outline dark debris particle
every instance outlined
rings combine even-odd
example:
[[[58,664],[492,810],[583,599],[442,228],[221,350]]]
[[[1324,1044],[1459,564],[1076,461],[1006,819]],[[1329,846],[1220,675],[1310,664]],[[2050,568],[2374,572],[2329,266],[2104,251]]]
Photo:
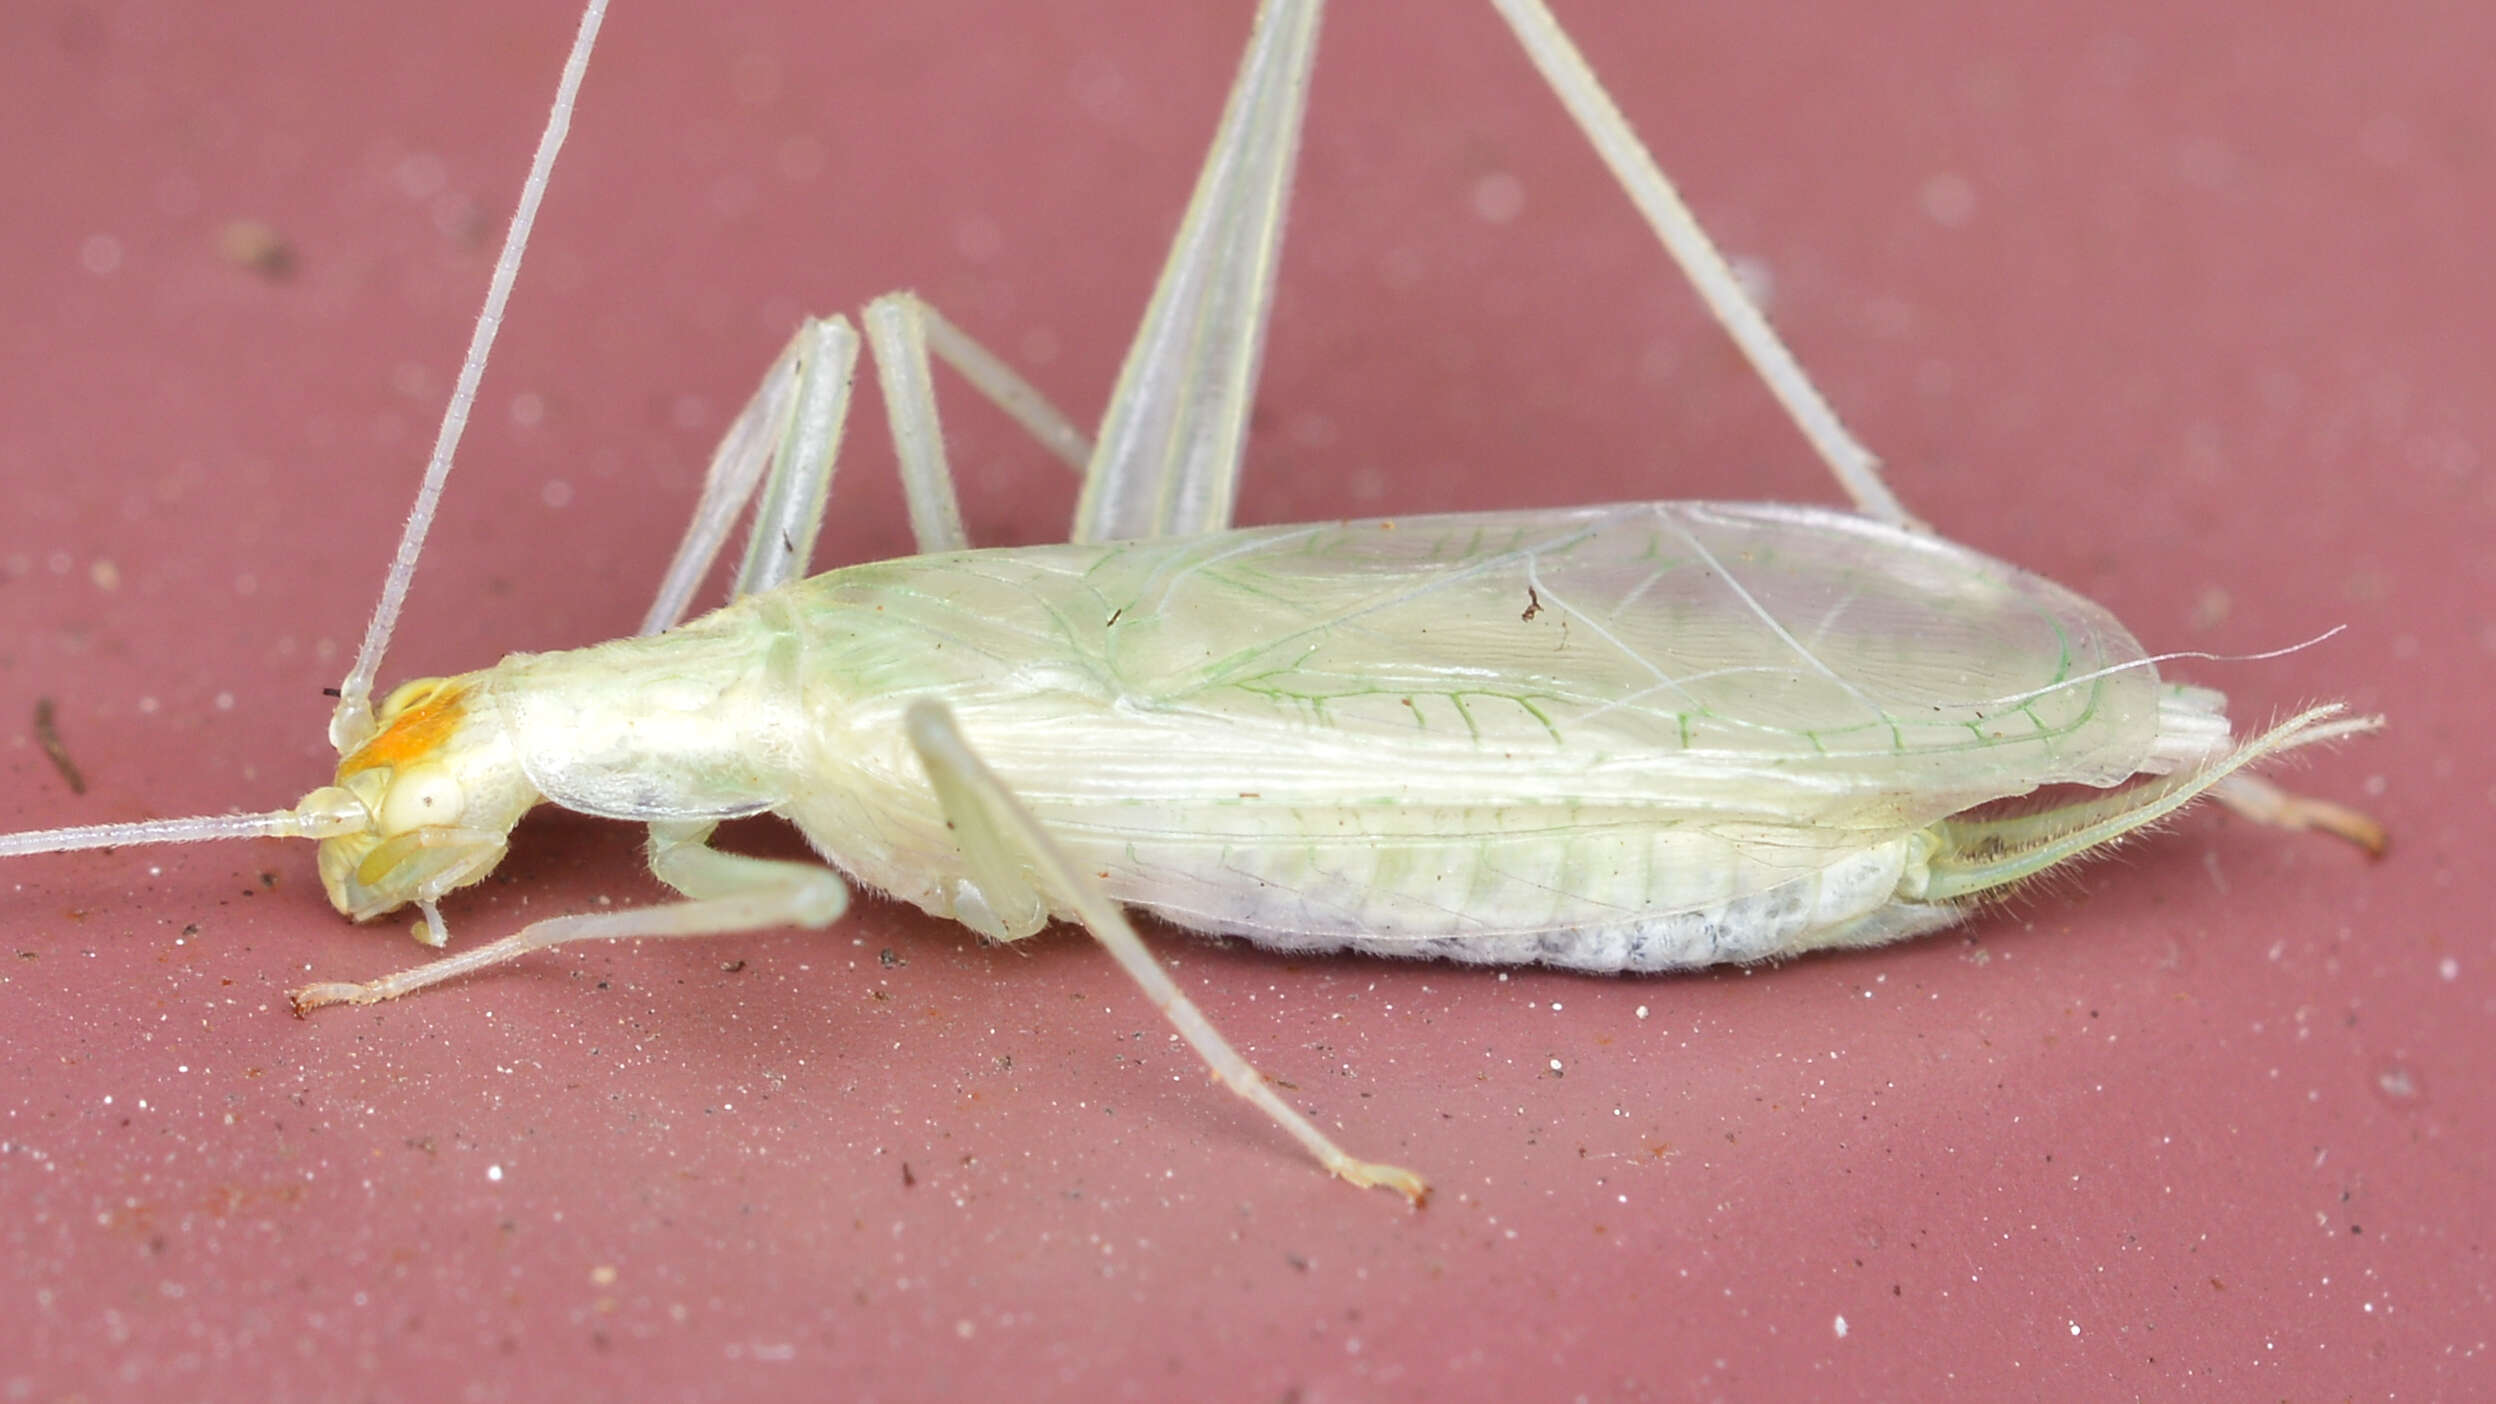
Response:
[[[86,791],[86,783],[82,773],[71,757],[57,730],[54,701],[47,696],[36,700],[33,722],[34,739],[61,777],[73,795],[83,795]]]
[[[229,263],[256,273],[272,281],[283,281],[292,277],[297,267],[297,255],[291,243],[271,225],[258,220],[239,218],[227,222],[217,233],[218,254]]]

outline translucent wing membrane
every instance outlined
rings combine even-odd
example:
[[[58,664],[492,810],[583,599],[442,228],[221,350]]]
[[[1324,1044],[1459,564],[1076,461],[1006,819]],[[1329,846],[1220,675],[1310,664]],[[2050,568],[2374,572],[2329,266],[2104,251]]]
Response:
[[[1067,695],[1112,696],[1138,731],[1126,754],[1042,773],[1092,776],[1105,800],[1149,793],[1151,773],[1235,766],[1241,792],[1337,802],[1382,739],[1420,763],[1396,785],[1401,802],[1494,806],[1528,799],[1761,819],[1781,826],[1919,823],[2043,783],[2109,784],[2225,747],[2224,724],[2163,756],[2161,714],[2181,712],[2129,633],[2103,609],[2043,579],[1944,541],[1832,511],[1773,505],[1647,504],[1277,528],[1196,540],[955,555],[852,568],[815,582],[827,598],[874,598],[877,609],[946,640],[937,653],[872,659],[836,646],[821,668],[865,670],[858,690],[924,688],[929,667],[956,674],[946,699],[974,718],[986,693],[1033,688],[1032,658],[1065,658]],[[1158,728],[1180,753],[1157,755]],[[1202,737],[1231,736],[1209,755]]]

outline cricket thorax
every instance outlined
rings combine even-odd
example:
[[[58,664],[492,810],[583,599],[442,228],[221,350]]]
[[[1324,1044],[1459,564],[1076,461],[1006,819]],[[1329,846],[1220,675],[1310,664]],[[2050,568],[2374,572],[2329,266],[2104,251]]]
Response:
[[[803,685],[805,640],[782,599],[764,593],[662,633],[572,651],[507,657],[483,677],[485,703],[506,733],[533,793],[568,809],[601,817],[645,822],[723,820],[777,809],[805,779],[793,760],[805,747],[808,728]]]
[[[334,785],[315,795],[349,800],[366,815],[365,827],[321,841],[317,866],[333,906],[357,920],[371,919],[410,903],[429,902],[487,875],[504,854],[508,832],[540,797],[525,779],[506,730],[486,698],[485,673],[417,681],[393,691],[376,714],[377,733],[341,760]]]

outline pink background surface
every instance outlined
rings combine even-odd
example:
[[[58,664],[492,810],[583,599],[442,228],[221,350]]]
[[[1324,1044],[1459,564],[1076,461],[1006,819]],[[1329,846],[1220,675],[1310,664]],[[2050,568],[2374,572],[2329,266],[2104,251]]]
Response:
[[[2374,808],[2398,835],[2385,862],[2197,811],[2162,836],[1937,940],[1760,972],[1632,981],[1274,957],[1160,937],[1209,1014],[1353,1148],[1432,1175],[1427,1212],[1334,1185],[1201,1075],[1100,955],[1069,931],[1009,952],[876,901],[833,931],[562,954],[396,1006],[289,1019],[283,989],[408,963],[401,926],[354,930],[322,902],[302,844],[19,860],[0,873],[0,1397],[530,1398],[562,1385],[653,1397],[1634,1398],[1896,1395],[2460,1397],[2489,1390],[2490,822],[2496,803],[2484,714],[2496,665],[2491,139],[2482,5],[2218,4],[1613,4],[1563,15],[1721,240],[1773,273],[1778,322],[1913,503],[1948,533],[2101,598],[2156,649],[2267,650],[2345,623],[2332,642],[2268,663],[2191,665],[2255,720],[2326,695],[2392,714],[2391,732],[2312,759],[2297,784]],[[36,3],[0,14],[0,827],[287,804],[328,775],[323,697],[362,627],[574,18],[567,4]],[[917,287],[1087,419],[1097,414],[1214,120],[1252,6],[1053,3],[619,8],[389,674],[454,670],[629,629],[680,525],[704,452],[800,314]],[[1664,496],[1832,499],[1806,452],[1700,314],[1482,5],[1342,3],[1329,22],[1241,513],[1247,522]],[[501,878],[451,908],[469,940],[541,914],[653,897],[629,829],[555,814],[526,824]],[[983,543],[1061,535],[1071,481],[947,384],[955,460]],[[821,560],[908,549],[880,422],[862,419]],[[262,220],[294,250],[282,280],[220,256],[221,228]],[[90,785],[73,796],[31,740],[41,697]]]

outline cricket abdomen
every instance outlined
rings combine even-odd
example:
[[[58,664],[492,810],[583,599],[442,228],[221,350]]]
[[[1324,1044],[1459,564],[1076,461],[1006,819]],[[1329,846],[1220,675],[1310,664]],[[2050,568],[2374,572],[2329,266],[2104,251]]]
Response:
[[[1291,953],[1349,952],[1503,965],[1540,964],[1592,972],[1647,972],[1761,961],[1829,945],[1876,943],[1928,931],[1958,919],[1957,906],[1906,901],[1900,892],[1919,871],[1926,843],[1921,835],[1893,837],[1835,851],[1805,845],[1783,869],[1760,855],[1776,850],[1704,829],[1659,827],[1630,816],[1533,832],[1493,814],[1446,815],[1457,837],[1434,839],[1355,832],[1336,839],[1269,840],[1248,845],[1134,838],[1113,853],[1097,851],[1113,894],[1174,924]],[[1345,814],[1342,828],[1358,829],[1357,816]]]

